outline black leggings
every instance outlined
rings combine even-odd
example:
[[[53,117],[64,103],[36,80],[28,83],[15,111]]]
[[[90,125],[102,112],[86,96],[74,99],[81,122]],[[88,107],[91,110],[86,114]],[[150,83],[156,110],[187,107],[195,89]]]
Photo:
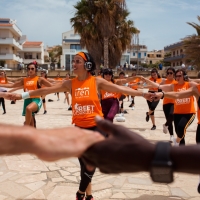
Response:
[[[200,124],[198,124],[196,132],[196,142],[197,144],[200,143]]]
[[[168,128],[170,135],[173,135],[173,123],[172,123],[174,119],[173,115],[174,109],[174,105],[173,103],[169,103],[167,104],[163,104],[163,110],[165,115],[166,121],[165,126],[168,126]]]
[[[180,145],[185,145],[185,139],[184,139],[186,132],[186,130],[193,121],[195,117],[195,114],[191,113],[189,114],[174,114],[174,121],[175,129],[176,133],[179,138],[182,138],[180,142]]]
[[[5,114],[6,111],[5,106],[5,102],[4,98],[1,97],[0,100],[0,106],[2,103],[2,107]]]
[[[82,160],[82,158],[78,158],[80,165],[81,169],[80,172],[81,180],[79,185],[79,189],[81,192],[85,192],[89,184],[90,183],[95,172],[96,168],[92,171],[87,170],[85,163]],[[88,130],[97,131],[101,133],[101,134],[106,137],[106,134],[101,131],[99,131],[97,127],[95,126],[96,127],[87,128],[83,128]]]

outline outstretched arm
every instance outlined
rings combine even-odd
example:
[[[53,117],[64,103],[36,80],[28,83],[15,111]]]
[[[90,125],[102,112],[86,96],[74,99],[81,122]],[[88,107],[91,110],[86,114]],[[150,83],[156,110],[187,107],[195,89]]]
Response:
[[[9,155],[25,153],[29,153],[37,155],[40,158],[47,161],[52,161],[57,160],[63,158],[75,157],[79,156],[90,146],[96,142],[102,141],[104,138],[99,133],[81,129],[76,127],[67,127],[60,129],[49,129],[45,130],[39,129],[35,129],[29,126],[25,126],[23,127],[0,124],[0,155],[8,154]]]
[[[99,168],[101,172],[108,173],[134,172],[145,171],[149,171],[150,169],[151,163],[155,153],[155,144],[150,143],[149,141],[145,139],[141,136],[120,125],[116,125],[106,120],[98,118],[97,123],[98,128],[103,131],[109,134],[109,137],[105,140],[95,144],[91,147],[84,153],[83,157],[87,163],[91,166],[95,166]],[[200,153],[200,145],[180,146],[178,147],[172,146],[170,151],[170,155],[173,165],[173,170],[176,172],[182,172],[200,174],[200,161],[199,157]]]

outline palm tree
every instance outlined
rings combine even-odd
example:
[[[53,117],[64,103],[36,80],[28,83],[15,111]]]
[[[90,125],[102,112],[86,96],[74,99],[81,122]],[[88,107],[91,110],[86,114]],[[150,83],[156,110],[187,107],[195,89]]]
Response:
[[[75,32],[81,35],[81,46],[86,48],[92,56],[97,64],[100,65],[102,57],[104,60],[104,66],[107,67],[109,66],[109,60],[110,62],[110,66],[115,66],[119,63],[121,56],[123,52],[127,47],[130,43],[132,36],[136,29],[134,27],[132,21],[126,19],[129,13],[126,9],[125,0],[80,0],[74,7],[76,10],[75,16],[70,19]]]
[[[195,23],[186,22],[190,25],[196,29],[197,34],[195,34],[188,36],[183,39],[184,50],[185,58],[186,63],[191,65],[196,66],[197,69],[200,70],[200,25],[199,25]],[[200,16],[197,16],[199,23],[200,21]]]

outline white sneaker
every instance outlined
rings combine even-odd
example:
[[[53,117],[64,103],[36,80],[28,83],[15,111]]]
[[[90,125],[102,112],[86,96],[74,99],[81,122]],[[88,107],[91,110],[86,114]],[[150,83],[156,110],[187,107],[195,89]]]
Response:
[[[172,144],[174,140],[174,136],[172,135],[170,135],[170,141]]]
[[[174,147],[175,146],[179,146],[179,144],[176,140],[176,138],[173,138]]]
[[[163,133],[167,134],[168,132],[168,125],[167,127],[164,123],[163,126]]]
[[[134,110],[134,106],[132,106],[131,109]]]

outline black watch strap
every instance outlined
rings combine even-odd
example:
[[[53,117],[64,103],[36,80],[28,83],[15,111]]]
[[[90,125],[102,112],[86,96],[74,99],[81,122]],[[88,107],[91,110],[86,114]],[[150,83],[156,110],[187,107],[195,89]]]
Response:
[[[151,163],[151,167],[150,172],[151,177],[154,182],[166,183],[170,183],[173,182],[173,166],[172,162],[170,158],[170,152],[171,144],[168,142],[158,142],[156,145],[154,157]]]
[[[158,161],[162,161],[162,162],[166,161],[166,162],[170,161],[170,152],[171,144],[168,142],[158,142],[156,145],[156,149],[154,157],[154,160]]]

